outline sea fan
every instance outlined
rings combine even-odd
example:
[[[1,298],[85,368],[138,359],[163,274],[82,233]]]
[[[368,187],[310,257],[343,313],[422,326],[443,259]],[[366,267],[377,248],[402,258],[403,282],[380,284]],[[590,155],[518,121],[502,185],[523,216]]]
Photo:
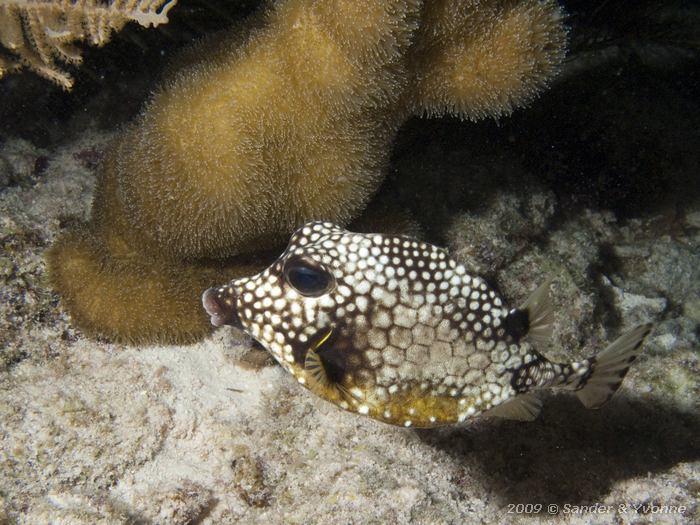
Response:
[[[57,62],[78,63],[82,60],[80,48],[74,44],[80,41],[86,41],[99,47],[109,41],[112,33],[119,30],[129,21],[133,21],[145,27],[155,26],[168,22],[168,12],[178,0],[112,0],[106,3],[99,0],[0,0],[0,43],[5,49],[0,49],[0,78],[8,71],[19,70],[23,65],[69,90],[72,86],[73,78],[60,68]]]

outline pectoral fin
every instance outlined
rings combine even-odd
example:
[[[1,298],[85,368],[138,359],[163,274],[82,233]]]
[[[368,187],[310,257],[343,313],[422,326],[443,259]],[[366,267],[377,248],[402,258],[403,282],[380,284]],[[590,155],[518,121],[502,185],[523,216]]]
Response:
[[[330,383],[326,369],[319,355],[315,349],[309,349],[307,352],[304,365],[306,372],[314,383],[324,388],[328,387]]]
[[[312,343],[306,354],[304,363],[304,367],[307,373],[308,386],[318,394],[327,399],[337,398],[351,403],[354,397],[350,392],[346,386],[341,383],[337,373],[333,374],[333,366],[329,359],[329,354],[333,350],[328,346],[332,344],[331,337],[335,328],[331,327],[325,332],[321,332],[312,339]]]

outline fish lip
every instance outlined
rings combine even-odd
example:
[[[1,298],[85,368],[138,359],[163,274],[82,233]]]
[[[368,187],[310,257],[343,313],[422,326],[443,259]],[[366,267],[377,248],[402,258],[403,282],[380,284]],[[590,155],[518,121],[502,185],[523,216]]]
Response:
[[[243,327],[235,306],[235,300],[232,305],[226,304],[222,299],[216,288],[209,288],[202,293],[202,305],[205,310],[210,316],[210,322],[215,328],[224,325],[229,325],[243,330]]]

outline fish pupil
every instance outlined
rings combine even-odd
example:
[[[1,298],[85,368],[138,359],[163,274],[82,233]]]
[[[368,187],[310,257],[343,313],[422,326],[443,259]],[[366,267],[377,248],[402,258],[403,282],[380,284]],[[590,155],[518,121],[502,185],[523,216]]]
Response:
[[[322,269],[314,267],[302,260],[294,260],[287,264],[285,268],[285,275],[287,282],[301,294],[307,296],[317,296],[322,294],[329,289],[331,280],[330,275]]]

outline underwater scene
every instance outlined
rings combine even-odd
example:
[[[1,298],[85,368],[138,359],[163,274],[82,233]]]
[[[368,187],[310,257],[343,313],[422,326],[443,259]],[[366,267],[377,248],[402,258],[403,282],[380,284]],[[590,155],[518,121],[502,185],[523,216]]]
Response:
[[[700,5],[677,0],[0,0],[0,524],[44,524],[596,524],[700,524]]]

